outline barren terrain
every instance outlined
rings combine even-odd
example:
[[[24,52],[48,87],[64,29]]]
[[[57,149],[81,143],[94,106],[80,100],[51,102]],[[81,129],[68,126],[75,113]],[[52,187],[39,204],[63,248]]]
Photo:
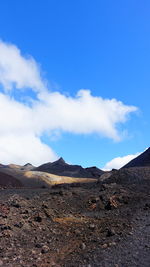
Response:
[[[1,190],[0,209],[0,225],[1,229],[0,238],[0,266],[12,267],[29,266],[38,267],[59,266],[84,266],[88,267],[101,266],[112,266],[116,267],[129,266],[149,266],[150,258],[150,197],[148,183],[140,185],[136,184],[121,185],[116,183],[105,183],[95,182],[89,184],[58,185],[48,189],[28,189],[9,189]]]
[[[97,178],[80,178],[61,176],[36,170],[29,163],[24,166],[12,165],[6,166],[0,165],[0,259],[0,266],[5,267],[52,267],[50,266],[62,267],[150,267],[150,167],[148,166],[125,168],[108,172],[99,176],[99,169],[91,168]],[[81,168],[77,165],[77,169],[81,172]],[[68,168],[67,163],[64,168]],[[69,169],[73,168],[69,164]],[[60,171],[58,164],[57,169]]]

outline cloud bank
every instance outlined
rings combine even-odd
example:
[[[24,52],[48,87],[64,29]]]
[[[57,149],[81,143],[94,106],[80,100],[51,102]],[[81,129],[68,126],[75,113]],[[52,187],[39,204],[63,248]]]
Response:
[[[119,169],[135,158],[141,154],[142,153],[137,153],[135,154],[131,154],[121,157],[117,157],[108,162],[107,162],[103,168],[103,170],[104,170],[108,171],[114,169],[112,168],[117,169]]]
[[[127,120],[130,113],[138,109],[134,106],[128,106],[115,99],[104,99],[99,96],[92,96],[90,90],[83,89],[78,91],[74,97],[64,95],[58,92],[48,91],[45,81],[43,81],[39,66],[33,58],[22,55],[19,49],[14,45],[5,43],[1,41],[0,44],[0,84],[2,88],[0,95],[0,162],[5,164],[13,162],[13,163],[24,164],[28,161],[36,165],[38,165],[46,161],[53,161],[58,157],[53,150],[46,144],[41,141],[41,137],[45,133],[51,134],[56,131],[63,132],[69,132],[73,134],[90,134],[95,133],[108,138],[118,141],[121,139],[121,134],[117,129],[118,124],[123,123]],[[10,91],[19,90],[27,90],[29,89],[34,91],[36,95],[36,99],[29,96],[32,104],[28,105],[27,103],[17,100],[9,94]]]

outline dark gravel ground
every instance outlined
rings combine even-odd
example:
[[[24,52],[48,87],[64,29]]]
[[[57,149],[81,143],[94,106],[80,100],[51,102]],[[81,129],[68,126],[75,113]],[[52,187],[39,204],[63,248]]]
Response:
[[[54,266],[63,267],[75,267],[79,266],[92,267],[96,266],[109,267],[132,267],[136,266],[143,267],[150,267],[150,199],[149,184],[144,185],[122,185],[114,183],[104,184],[96,183],[98,184],[69,186],[56,186],[50,189],[8,189],[0,190],[0,266],[5,267],[43,267]]]

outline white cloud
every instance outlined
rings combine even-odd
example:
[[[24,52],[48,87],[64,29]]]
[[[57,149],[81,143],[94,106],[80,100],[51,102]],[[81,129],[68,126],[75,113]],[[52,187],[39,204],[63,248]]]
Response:
[[[42,114],[38,116],[40,117],[44,113],[45,115],[42,124],[46,125],[47,129],[51,130],[56,129],[60,129],[60,130],[78,134],[84,134],[97,133],[115,140],[119,140],[120,136],[118,132],[116,127],[118,123],[122,123],[126,121],[129,113],[135,111],[136,107],[124,105],[123,103],[114,99],[104,99],[100,97],[96,97],[92,96],[89,90],[80,90],[74,98],[63,95],[57,92],[53,93],[46,93],[40,95],[40,99],[44,100],[35,107],[35,113]]]
[[[131,154],[121,157],[117,157],[108,162],[107,162],[103,168],[103,170],[108,171],[114,169],[112,168],[117,169],[119,169],[125,165],[133,159],[140,155],[142,153],[137,153],[135,154]]]
[[[20,50],[14,45],[6,43],[0,41],[0,81],[4,88],[8,90],[8,89],[12,89],[15,84],[16,89],[17,88],[24,88],[28,87],[33,89],[37,91],[42,90],[45,88],[45,87],[44,83],[41,78],[39,66],[31,56],[29,57],[22,56]]]
[[[0,94],[0,162],[5,163],[10,162],[23,164],[29,160],[34,164],[38,164],[56,159],[56,156],[49,146],[43,143],[40,138],[45,132],[52,133],[56,131],[59,132],[69,132],[75,134],[87,134],[96,133],[114,140],[120,140],[121,136],[117,129],[117,125],[126,121],[130,113],[136,111],[136,107],[126,105],[115,99],[104,99],[101,97],[94,97],[89,90],[80,90],[75,97],[69,97],[57,92],[49,92],[46,88],[41,76],[39,68],[35,60],[30,57],[28,58],[23,57],[17,47],[13,45],[7,44],[1,41],[0,44],[0,82],[3,87],[4,92]],[[6,90],[13,88],[16,90],[24,88],[29,88],[36,92],[38,100],[32,99],[32,105],[29,106],[24,103],[17,101],[6,94]]]
[[[36,166],[49,161],[53,161],[57,159],[57,157],[50,147],[45,144],[42,143],[40,139],[33,134],[24,134],[22,133],[21,135],[13,134],[9,134],[0,136],[0,162],[4,164],[16,163],[17,164],[23,165],[27,163],[27,162],[31,163]]]

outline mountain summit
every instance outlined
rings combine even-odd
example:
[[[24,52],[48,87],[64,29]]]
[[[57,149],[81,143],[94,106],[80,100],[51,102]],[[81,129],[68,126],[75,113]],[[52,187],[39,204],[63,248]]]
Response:
[[[53,163],[58,164],[60,164],[67,165],[67,164],[63,158],[61,157]]]

